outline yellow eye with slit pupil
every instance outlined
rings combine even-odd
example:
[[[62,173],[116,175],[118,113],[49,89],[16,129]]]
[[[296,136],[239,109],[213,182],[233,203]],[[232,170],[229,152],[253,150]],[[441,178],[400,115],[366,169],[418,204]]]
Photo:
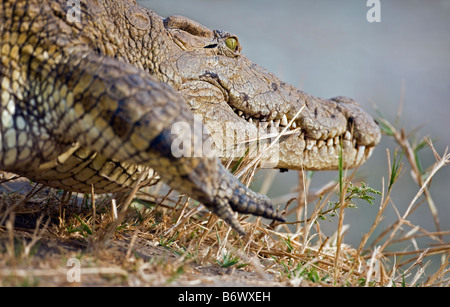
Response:
[[[225,42],[226,46],[231,50],[234,52],[237,51],[238,43],[237,39],[234,37],[230,37],[225,40]]]

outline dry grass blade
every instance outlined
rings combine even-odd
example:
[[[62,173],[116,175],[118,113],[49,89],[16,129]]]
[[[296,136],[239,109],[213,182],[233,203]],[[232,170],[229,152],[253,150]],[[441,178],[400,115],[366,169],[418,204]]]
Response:
[[[431,213],[434,219],[437,231],[440,231],[440,224],[437,209],[426,184],[442,166],[444,166],[449,163],[450,156],[445,152],[442,158],[440,158],[430,140],[426,138],[426,141],[430,146],[435,156],[438,161],[434,167],[432,173],[428,176],[428,180],[424,180],[419,167],[417,163],[415,152],[406,136],[406,134],[403,129],[399,131],[392,125],[386,120],[381,119],[386,126],[392,131],[394,137],[397,142],[404,151],[412,170],[414,179],[421,188],[417,195],[419,196],[424,193]],[[410,210],[414,208],[409,208]]]
[[[128,209],[133,199],[137,192],[140,187],[140,185],[146,174],[145,169],[140,175],[134,186],[132,190],[128,195],[118,215],[115,212],[115,217],[113,221],[110,226],[103,230],[99,232],[98,238],[93,240],[94,244],[92,246],[94,250],[101,249],[108,245],[109,240],[112,238],[113,234],[117,229],[122,222],[126,215]],[[113,198],[113,204],[115,201]]]
[[[388,246],[395,236],[410,214],[416,202],[420,196],[424,193],[429,194],[427,187],[431,180],[434,176],[439,170],[450,162],[450,156],[446,152],[443,157],[436,162],[431,171],[410,203],[405,212],[397,224],[394,228],[389,237],[383,245],[381,250],[383,250]],[[438,223],[438,219],[435,215],[437,212],[436,208],[431,210],[431,211],[435,220],[439,232],[440,228]],[[427,200],[432,198],[427,196]]]

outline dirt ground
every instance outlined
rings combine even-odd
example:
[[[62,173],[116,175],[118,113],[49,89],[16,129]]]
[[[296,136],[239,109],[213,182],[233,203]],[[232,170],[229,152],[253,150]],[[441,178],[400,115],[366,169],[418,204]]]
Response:
[[[26,230],[14,230],[15,259],[6,263],[1,260],[0,273],[0,286],[166,286],[251,287],[286,286],[286,284],[275,281],[276,276],[266,273],[252,272],[251,268],[225,268],[213,263],[206,263],[202,264],[188,259],[169,248],[161,246],[155,246],[144,239],[137,239],[132,242],[132,238],[123,237],[115,240],[104,250],[90,250],[86,243],[76,239],[57,239],[49,233],[44,233],[39,240],[33,247],[29,255],[22,259],[24,249],[33,239],[33,234]],[[0,233],[0,252],[5,255],[11,241],[10,234],[3,230]],[[78,267],[73,263],[74,258],[79,260]],[[80,269],[78,275],[74,270]]]
[[[99,244],[99,233],[85,233],[92,231],[81,221],[90,219],[92,226],[92,211],[81,207],[82,199],[73,197],[61,208],[65,196],[60,192],[46,188],[33,190],[33,186],[29,181],[21,179],[1,185],[0,210],[0,286],[225,286],[283,286],[287,284],[277,281],[277,275],[262,270],[250,264],[240,267],[238,263],[228,266],[217,262],[217,255],[203,255],[201,251],[184,251],[177,241],[165,241],[165,238],[156,236],[139,227],[128,230],[117,231],[112,238]],[[109,213],[97,215],[96,227],[100,228],[109,223],[108,219]]]

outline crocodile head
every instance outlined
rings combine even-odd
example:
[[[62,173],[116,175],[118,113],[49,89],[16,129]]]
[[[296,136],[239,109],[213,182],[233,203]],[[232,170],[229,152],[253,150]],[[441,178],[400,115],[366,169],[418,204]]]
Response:
[[[282,81],[273,74],[248,60],[241,52],[242,48],[236,35],[220,31],[213,31],[187,18],[179,16],[170,16],[163,21],[167,33],[176,46],[169,59],[160,66],[161,71],[169,70],[169,66],[173,68],[177,77],[169,81],[184,97],[195,114],[200,114],[212,137],[222,159],[237,158],[246,153],[257,156],[261,151],[264,155],[262,167],[314,170],[332,170],[338,168],[339,147],[342,146],[343,160],[346,167],[355,167],[368,159],[381,137],[380,130],[376,122],[354,101],[345,97],[323,99],[311,96]],[[276,138],[276,143],[266,146]],[[258,146],[251,146],[256,142]]]

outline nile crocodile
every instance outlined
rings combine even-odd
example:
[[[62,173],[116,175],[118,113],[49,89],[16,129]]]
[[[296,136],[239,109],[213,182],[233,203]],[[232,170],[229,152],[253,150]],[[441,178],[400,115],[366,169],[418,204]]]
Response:
[[[281,81],[274,75],[249,61],[241,52],[241,44],[236,36],[227,32],[209,29],[185,17],[173,16],[164,19],[152,11],[137,5],[135,1],[89,0],[0,0],[0,98],[0,169],[16,173],[49,186],[79,192],[105,193],[132,189],[140,179],[142,185],[155,183],[156,176],[173,188],[199,201],[238,231],[244,233],[233,211],[282,220],[282,216],[272,208],[269,199],[248,189],[226,170],[217,157],[217,150],[203,152],[206,143],[219,150],[240,143],[243,139],[257,135],[261,131],[283,130],[284,134],[277,138],[277,146],[266,147],[272,157],[275,149],[277,158],[269,167],[314,170],[336,169],[338,165],[338,148],[342,148],[344,162],[347,167],[353,167],[365,161],[380,140],[380,131],[374,120],[352,99],[341,97],[326,100],[309,95]],[[174,143],[189,136],[174,132],[175,123],[185,123],[184,127],[196,127],[183,145],[174,147]],[[235,152],[221,157],[225,160],[238,157]],[[197,123],[195,114],[202,117],[203,123]],[[222,133],[231,127],[233,133]]]

